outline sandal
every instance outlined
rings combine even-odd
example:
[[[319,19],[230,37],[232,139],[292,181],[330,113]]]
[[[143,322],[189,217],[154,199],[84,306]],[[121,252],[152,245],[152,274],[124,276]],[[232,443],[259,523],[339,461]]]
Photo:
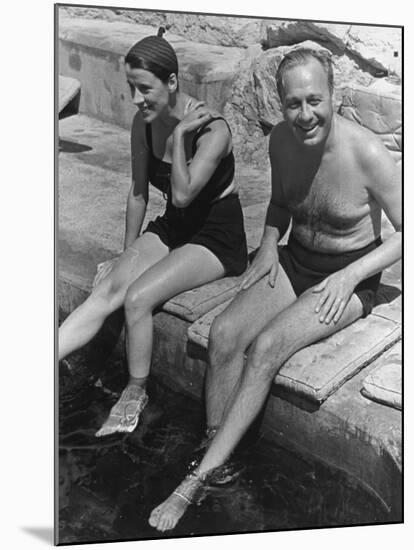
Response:
[[[117,432],[132,432],[137,427],[140,415],[144,409],[148,401],[148,397],[144,389],[131,386],[127,386],[123,391],[119,399],[112,408],[106,421],[101,428],[95,435],[99,437]]]

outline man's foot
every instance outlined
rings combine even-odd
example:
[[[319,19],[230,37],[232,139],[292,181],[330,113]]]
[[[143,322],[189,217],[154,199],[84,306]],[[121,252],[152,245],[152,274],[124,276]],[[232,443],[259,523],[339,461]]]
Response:
[[[96,432],[95,436],[100,437],[112,434],[118,432],[124,433],[133,431],[137,426],[140,415],[149,400],[144,388],[131,383],[123,391],[120,398],[111,410],[108,418],[100,429]]]
[[[245,467],[241,464],[233,460],[228,460],[225,464],[214,469],[215,470],[209,474],[209,484],[213,486],[221,486],[230,484],[236,481],[240,476]],[[190,464],[191,469],[197,468],[206,452],[210,444],[214,438],[219,428],[217,427],[207,427],[204,437],[197,448],[193,451],[193,458]]]
[[[150,525],[160,531],[166,531],[174,528],[185,512],[190,504],[199,501],[200,496],[204,483],[204,478],[193,472],[191,472],[169,497],[161,504],[152,511],[149,520]]]

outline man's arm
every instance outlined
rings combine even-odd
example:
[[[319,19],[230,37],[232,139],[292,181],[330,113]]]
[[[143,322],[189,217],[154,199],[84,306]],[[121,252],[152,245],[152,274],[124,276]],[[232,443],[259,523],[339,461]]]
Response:
[[[289,226],[291,216],[285,205],[282,184],[278,169],[278,153],[280,146],[280,124],[273,129],[270,137],[269,148],[269,153],[271,168],[271,198],[267,210],[262,238],[258,251],[241,284],[240,289],[246,289],[256,282],[269,272],[269,283],[272,288],[275,284],[279,262],[278,251],[277,246],[280,239],[286,232]]]
[[[285,202],[283,188],[278,166],[280,161],[279,160],[280,151],[282,147],[283,137],[283,124],[279,124],[271,132],[269,144],[269,155],[271,167],[271,198],[269,203],[265,220],[265,226],[262,239],[262,244],[271,243],[276,246],[281,237],[285,234],[288,229],[291,217]]]
[[[148,200],[148,163],[149,155],[145,135],[144,125],[138,112],[134,119],[131,132],[131,153],[132,175],[132,182],[127,201],[126,222],[124,244],[124,249],[131,245],[138,236],[145,216]]]
[[[367,178],[368,190],[371,195],[381,207],[396,231],[382,243],[382,245],[351,265],[358,283],[390,266],[401,258],[402,248],[402,238],[401,234],[402,222],[401,169],[395,163],[385,146],[378,140],[369,144],[365,149],[361,162]]]

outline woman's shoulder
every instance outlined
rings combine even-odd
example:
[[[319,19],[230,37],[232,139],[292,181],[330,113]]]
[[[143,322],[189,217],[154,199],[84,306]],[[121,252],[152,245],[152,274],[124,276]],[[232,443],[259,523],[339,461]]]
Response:
[[[215,115],[198,130],[194,136],[193,145],[197,147],[202,144],[205,148],[218,151],[221,151],[220,156],[229,155],[232,151],[233,147],[232,142],[232,136],[230,128],[228,124],[221,114]]]
[[[204,103],[204,107],[209,111],[211,115],[211,119],[205,125],[216,131],[223,131],[230,130],[230,127],[223,114],[218,111],[217,109],[205,102]],[[186,95],[185,99],[184,116],[195,107],[201,101],[191,96]]]

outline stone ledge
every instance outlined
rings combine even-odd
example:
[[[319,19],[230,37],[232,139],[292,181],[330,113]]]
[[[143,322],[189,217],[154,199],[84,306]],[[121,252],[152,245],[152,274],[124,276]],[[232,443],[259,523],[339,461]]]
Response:
[[[368,399],[394,408],[400,410],[402,409],[402,370],[401,343],[399,342],[380,358],[378,362],[378,366],[363,380],[361,391],[362,395]]]
[[[374,308],[373,313],[366,318],[359,320],[333,335],[325,339],[297,352],[284,364],[275,378],[275,384],[296,395],[304,397],[310,401],[319,404],[323,402],[348,380],[368,364],[374,361],[377,357],[401,338],[401,297],[395,298],[395,293],[399,293],[398,289],[391,289],[396,292],[389,292],[389,303],[382,302]],[[204,315],[189,327],[188,334],[189,341],[206,349],[211,325],[214,320],[231,303],[231,298]],[[346,343],[352,341],[352,346]]]

